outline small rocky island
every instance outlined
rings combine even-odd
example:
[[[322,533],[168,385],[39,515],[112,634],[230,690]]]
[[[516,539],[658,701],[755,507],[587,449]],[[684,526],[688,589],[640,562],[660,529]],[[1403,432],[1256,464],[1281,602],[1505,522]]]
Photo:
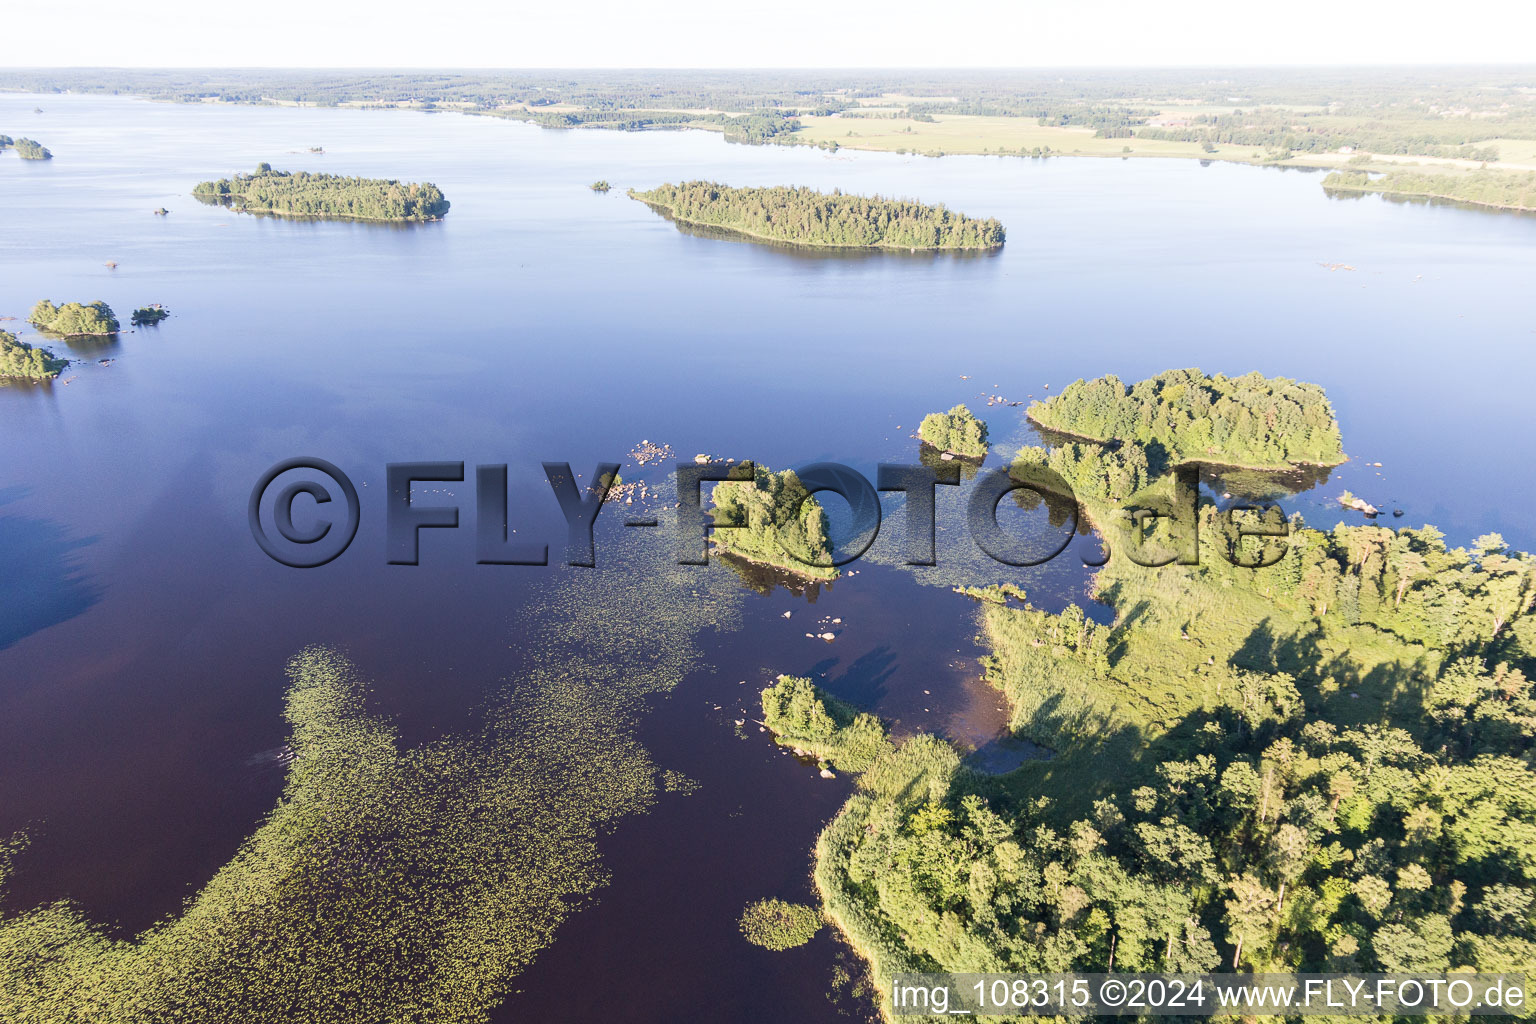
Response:
[[[939,205],[834,192],[826,193],[803,187],[737,188],[706,181],[691,181],[678,185],[666,184],[644,192],[631,190],[628,194],[680,224],[715,229],[759,241],[808,247],[908,250],[990,250],[1003,246],[1006,232],[998,220],[970,218]]]
[[[169,310],[160,304],[155,303],[145,307],[136,308],[131,315],[131,323],[134,327],[155,325],[170,317]]]
[[[433,183],[405,183],[392,179],[373,179],[326,174],[277,171],[264,162],[251,174],[240,174],[232,178],[201,182],[193,189],[193,196],[206,203],[224,205],[243,212],[307,218],[407,222],[435,221],[445,216],[451,205]]]

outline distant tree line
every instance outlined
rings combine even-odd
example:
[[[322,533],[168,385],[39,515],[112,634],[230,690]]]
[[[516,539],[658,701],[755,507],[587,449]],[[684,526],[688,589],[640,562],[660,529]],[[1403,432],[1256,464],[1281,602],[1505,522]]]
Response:
[[[285,215],[399,221],[426,221],[442,218],[451,205],[433,183],[403,183],[393,179],[373,179],[326,174],[274,171],[269,164],[261,163],[253,174],[199,183],[192,194],[206,201],[227,203],[243,211],[280,213]]]
[[[1146,126],[1135,129],[1136,138],[1233,145],[1307,153],[1324,153],[1348,147],[1373,153],[1494,161],[1500,157],[1496,145],[1475,145],[1519,129],[1503,123],[1498,127],[1463,119],[1426,119],[1421,112],[1410,110],[1370,118],[1347,119],[1285,109],[1263,109],[1192,116],[1187,127]],[[1525,129],[1536,131],[1536,117]]]
[[[735,188],[703,180],[664,185],[646,192],[631,192],[631,196],[667,210],[676,220],[743,232],[757,237],[790,243],[832,246],[932,249],[988,249],[1004,244],[1004,228],[996,219],[973,219],[944,208],[911,201],[849,195],[838,191],[824,193],[803,187]]]

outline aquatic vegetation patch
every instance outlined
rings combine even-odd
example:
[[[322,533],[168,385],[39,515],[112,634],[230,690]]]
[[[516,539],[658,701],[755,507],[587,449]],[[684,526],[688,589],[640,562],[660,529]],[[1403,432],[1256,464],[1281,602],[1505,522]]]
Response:
[[[740,930],[747,941],[764,948],[777,951],[797,947],[810,941],[822,926],[821,916],[811,907],[776,899],[766,899],[754,902],[746,907],[739,921]]]
[[[658,782],[679,793],[689,788],[676,773],[664,777],[632,733],[647,696],[668,690],[699,662],[694,637],[702,627],[730,628],[739,593],[724,577],[711,589],[673,565],[637,570],[632,542],[608,567],[551,585],[548,609],[530,609],[510,628],[534,664],[489,699],[476,731],[405,749],[393,725],[369,712],[368,687],[350,661],[331,647],[310,647],[290,661],[286,709],[293,755],[280,802],[233,858],[174,916],[131,938],[117,938],[64,900],[0,918],[0,1019],[21,1021],[206,1022],[302,1020],[308,1023],[481,1022],[566,918],[608,881],[596,840],[622,817],[645,810],[657,798]],[[0,851],[0,886],[5,882],[14,839]]]

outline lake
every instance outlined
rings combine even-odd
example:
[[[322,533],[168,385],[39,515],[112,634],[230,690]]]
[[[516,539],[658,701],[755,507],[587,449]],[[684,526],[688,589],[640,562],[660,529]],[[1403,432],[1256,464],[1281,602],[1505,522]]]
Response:
[[[1015,405],[1105,372],[1133,381],[1171,367],[1292,376],[1327,388],[1353,460],[1284,505],[1323,525],[1345,516],[1331,499],[1345,487],[1461,544],[1492,530],[1524,549],[1536,544],[1531,481],[1514,445],[1535,427],[1536,328],[1527,293],[1536,270],[1536,218],[1323,194],[1318,173],[1180,161],[907,156],[728,144],[712,133],[557,131],[462,114],[158,104],[122,98],[0,95],[0,132],[38,138],[57,158],[39,164],[0,154],[0,316],[22,318],[38,299],[169,306],[171,320],[106,341],[54,345],[76,361],[54,386],[0,386],[0,570],[0,834],[29,833],[4,895],[7,913],[65,898],[124,937],[175,911],[229,859],[278,798],[282,773],[261,767],[285,741],[283,663],[307,643],[340,646],[375,683],[374,700],[412,743],[466,728],[494,687],[540,656],[529,640],[570,588],[636,615],[633,591],[580,568],[475,565],[473,481],[417,486],[417,499],[459,504],[461,529],[422,531],[420,566],[385,564],[384,464],[435,460],[509,464],[512,526],[560,556],[565,530],[539,463],[625,461],[624,479],[664,483],[671,463],[637,467],[626,456],[643,439],[779,467],[840,460],[873,479],[876,462],[915,462],[920,417],[963,401],[985,418],[1004,453],[1035,438]],[[702,783],[694,795],[662,794],[651,813],[624,819],[601,842],[611,882],[512,985],[497,1019],[669,1021],[703,1014],[744,1021],[825,1018],[837,943],[825,933],[806,947],[775,955],[746,945],[735,930],[742,905],[762,897],[810,900],[810,846],[852,789],[777,751],[756,726],[756,692],[780,673],[806,674],[906,731],[934,729],[972,748],[991,744],[1004,723],[999,697],[978,681],[975,608],[951,584],[1016,581],[1048,608],[1084,598],[1088,537],[1042,569],[990,565],[965,542],[956,499],[940,490],[939,567],[917,571],[899,565],[900,514],[890,502],[877,546],[836,583],[800,593],[719,564],[675,572],[665,501],[660,530],[626,529],[612,507],[597,522],[597,554],[656,577],[644,600],[699,620],[687,637],[692,668],[649,697],[634,732],[658,763]],[[623,191],[694,178],[913,197],[1005,223],[1008,245],[984,256],[808,253],[686,234]],[[258,218],[195,202],[191,187],[268,161],[275,167],[437,182],[454,205],[443,222],[403,227]],[[359,536],[338,560],[315,570],[286,569],[260,553],[246,525],[247,495],[267,466],[303,454],[341,466],[362,493]]]

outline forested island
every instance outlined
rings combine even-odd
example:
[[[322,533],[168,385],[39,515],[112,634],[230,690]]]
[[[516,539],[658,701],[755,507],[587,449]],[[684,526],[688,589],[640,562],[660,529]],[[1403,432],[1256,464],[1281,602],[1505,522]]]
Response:
[[[254,173],[198,183],[192,194],[205,202],[225,204],[243,212],[272,214],[284,216],[406,222],[441,220],[451,205],[433,183],[403,183],[393,179],[374,179],[305,172],[276,171],[263,162]]]
[[[1197,369],[1170,370],[1130,387],[1113,375],[1075,382],[1048,400],[1033,402],[1026,412],[1030,419],[1042,427],[1089,441],[1133,443],[1150,449],[1153,460],[1175,463],[1194,461],[1238,467],[1282,470],[1299,464],[1332,466],[1346,460],[1332,408],[1322,388],[1312,384],[1251,373],[1241,377],[1207,376]]]
[[[931,413],[924,417],[919,428],[918,435],[922,442],[939,451],[964,458],[983,459],[988,452],[988,429],[986,423],[980,420],[962,403],[950,409],[947,413]]]
[[[827,516],[817,500],[804,487],[792,469],[775,472],[759,464],[752,481],[716,483],[711,494],[715,528],[711,533],[715,547],[724,553],[810,579],[835,579],[840,571],[829,563],[832,553]]]
[[[629,195],[654,207],[680,223],[722,229],[756,239],[802,246],[928,250],[986,250],[1001,246],[1006,236],[1002,225],[994,219],[970,218],[944,208],[911,201],[849,195],[838,191],[824,193],[805,187],[735,188],[707,181],[692,181],[677,185],[667,184],[645,192],[629,191]]]
[[[22,137],[24,138],[16,138],[12,144],[21,159],[30,160],[48,160],[53,158],[53,154],[46,148],[34,140]]]
[[[1501,209],[1536,211],[1536,172],[1517,173],[1508,171],[1476,170],[1458,173],[1452,172],[1433,173],[1414,170],[1392,170],[1375,175],[1360,171],[1336,171],[1325,176],[1322,187],[1333,192],[1377,193],[1390,196],[1441,199]]]
[[[1034,607],[1016,586],[977,593],[986,639],[985,677],[1007,698],[1012,730],[1055,751],[1002,776],[974,771],[949,744],[926,734],[895,743],[875,719],[833,701],[805,680],[783,678],[763,695],[765,723],[783,741],[861,775],[860,788],[817,841],[815,878],[827,912],[869,962],[878,985],[899,971],[1417,971],[1523,971],[1536,961],[1536,765],[1536,614],[1536,560],[1491,535],[1455,548],[1432,526],[1396,531],[1371,525],[1315,529],[1293,519],[1288,540],[1263,569],[1234,566],[1260,549],[1202,502],[1198,565],[1146,568],[1116,554],[1094,578],[1093,596],[1116,612],[1107,626],[1072,604],[1057,614]],[[1112,447],[1075,441],[1084,461],[1113,456]],[[1109,507],[1080,495],[1095,521],[1109,521]]]
[[[120,329],[120,324],[109,305],[100,300],[89,303],[70,302],[58,307],[47,298],[35,305],[28,316],[28,321],[41,330],[63,336],[107,335],[117,333]]]
[[[57,357],[47,349],[36,347],[18,340],[14,334],[0,330],[0,377],[34,380],[51,380],[67,367],[69,360]]]

